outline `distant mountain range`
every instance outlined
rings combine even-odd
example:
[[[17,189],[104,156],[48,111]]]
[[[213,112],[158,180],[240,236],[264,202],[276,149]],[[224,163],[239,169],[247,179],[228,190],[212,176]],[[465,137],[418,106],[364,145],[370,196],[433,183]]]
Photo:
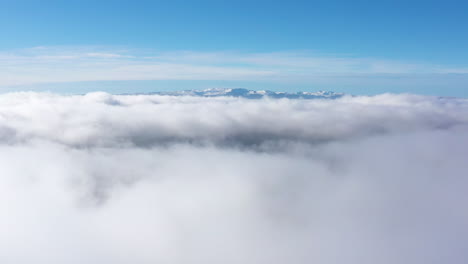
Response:
[[[337,93],[328,91],[308,92],[296,92],[292,93],[284,92],[278,92],[266,90],[261,90],[259,91],[240,88],[235,88],[231,89],[227,88],[211,88],[213,89],[195,90],[174,91],[168,92],[153,92],[148,94],[153,94],[175,96],[189,96],[212,97],[220,97],[224,96],[235,97],[239,97],[251,99],[260,99],[265,97],[276,98],[303,99],[333,99],[340,98],[346,94],[341,93]]]

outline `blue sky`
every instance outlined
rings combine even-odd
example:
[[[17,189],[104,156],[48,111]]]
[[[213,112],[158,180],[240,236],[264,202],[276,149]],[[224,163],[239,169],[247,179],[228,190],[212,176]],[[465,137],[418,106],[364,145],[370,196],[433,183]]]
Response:
[[[0,92],[37,89],[73,93],[100,90],[112,92],[141,92],[154,90],[197,89],[216,87],[243,87],[251,89],[294,90],[312,91],[317,90],[332,90],[357,94],[371,94],[385,92],[405,92],[468,97],[468,15],[468,2],[464,1],[150,1],[4,1],[0,2]]]

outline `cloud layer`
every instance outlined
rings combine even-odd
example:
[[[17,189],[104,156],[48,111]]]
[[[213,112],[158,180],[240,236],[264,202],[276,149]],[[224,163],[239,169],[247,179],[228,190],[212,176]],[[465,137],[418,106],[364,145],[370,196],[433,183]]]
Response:
[[[116,96],[104,93],[93,93],[82,96],[62,96],[44,93],[13,93],[0,96],[0,263],[248,263],[360,263],[464,263],[468,256],[468,215],[463,205],[468,201],[467,185],[468,100],[460,99],[387,94],[371,97],[346,97],[335,100],[290,100],[153,96],[146,95]]]

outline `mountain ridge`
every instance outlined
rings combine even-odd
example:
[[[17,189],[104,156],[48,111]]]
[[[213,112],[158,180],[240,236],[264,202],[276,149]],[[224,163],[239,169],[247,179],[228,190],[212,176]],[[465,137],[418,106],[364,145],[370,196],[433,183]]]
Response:
[[[342,93],[338,93],[330,91],[306,92],[278,92],[267,90],[251,90],[243,88],[209,88],[211,89],[195,90],[169,91],[163,92],[156,92],[144,93],[147,94],[163,95],[172,96],[188,96],[211,97],[220,97],[224,96],[231,97],[240,97],[250,99],[260,99],[266,97],[272,98],[305,99],[334,99],[342,97],[346,94]]]

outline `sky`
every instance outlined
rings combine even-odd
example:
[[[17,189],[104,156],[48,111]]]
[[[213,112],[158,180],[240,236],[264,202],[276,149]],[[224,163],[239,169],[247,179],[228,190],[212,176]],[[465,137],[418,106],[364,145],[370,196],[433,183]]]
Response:
[[[28,90],[47,90],[63,93],[80,93],[99,90],[115,93],[170,90],[239,87],[258,90],[305,91],[330,90],[354,94],[407,93],[468,97],[468,33],[465,28],[468,22],[466,1],[236,1],[47,1],[1,0],[0,8],[0,92]]]

